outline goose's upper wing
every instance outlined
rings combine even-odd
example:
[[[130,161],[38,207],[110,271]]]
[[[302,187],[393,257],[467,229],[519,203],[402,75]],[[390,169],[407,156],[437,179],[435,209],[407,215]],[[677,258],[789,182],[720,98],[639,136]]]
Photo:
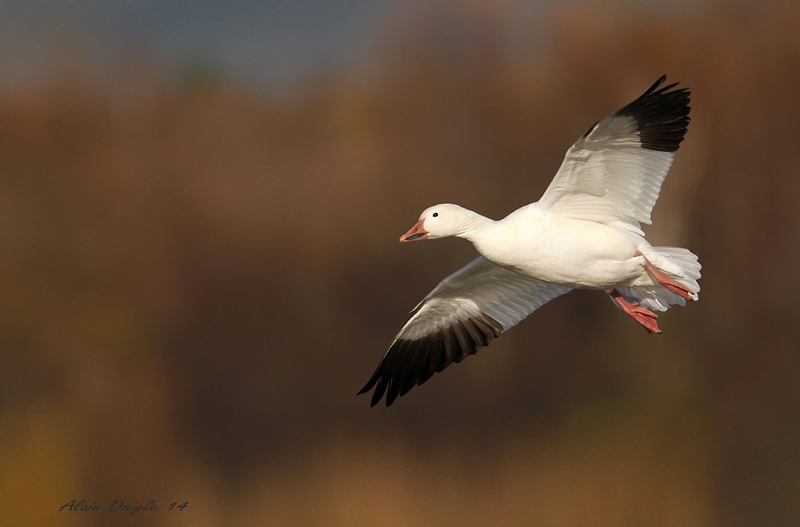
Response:
[[[609,223],[642,235],[639,222],[649,224],[651,211],[658,196],[661,185],[670,167],[674,154],[687,131],[690,93],[687,88],[671,90],[678,83],[659,88],[667,77],[663,76],[640,97],[593,126],[569,149],[561,166],[554,179],[538,203],[539,207],[552,213],[574,218]]]
[[[377,404],[386,392],[386,406],[391,405],[398,395],[403,396],[415,385],[420,385],[452,363],[461,361],[519,322],[535,310],[554,298],[567,292],[570,288],[528,277],[479,257],[445,279],[411,312],[412,317],[401,329],[372,376],[359,394],[367,392],[376,386],[370,406]]]

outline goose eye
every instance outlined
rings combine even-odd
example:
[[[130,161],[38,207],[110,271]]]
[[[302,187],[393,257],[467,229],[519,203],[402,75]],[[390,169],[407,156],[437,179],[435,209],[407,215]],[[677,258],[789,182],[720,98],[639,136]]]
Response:
[[[431,215],[434,217],[438,217],[438,212],[435,212]]]

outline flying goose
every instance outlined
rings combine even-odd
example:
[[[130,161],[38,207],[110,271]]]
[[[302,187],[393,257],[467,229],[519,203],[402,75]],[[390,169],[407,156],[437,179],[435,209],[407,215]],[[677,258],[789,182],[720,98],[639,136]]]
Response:
[[[481,256],[443,280],[412,310],[410,319],[400,330],[369,381],[358,393],[363,394],[375,387],[370,406],[376,405],[385,394],[387,406],[454,362],[458,363],[551,300],[574,289],[604,290],[616,305],[651,333],[660,333],[655,312],[698,299],[700,267],[697,256],[682,247],[652,247],[645,238],[639,223],[651,224],[651,211],[689,122],[689,89],[674,89],[677,83],[661,87],[667,76],[663,76],[640,97],[594,125],[567,151],[564,161],[540,201],[519,208],[498,222],[454,204],[439,204],[424,210],[416,224],[399,239],[403,242],[457,236],[471,241]]]

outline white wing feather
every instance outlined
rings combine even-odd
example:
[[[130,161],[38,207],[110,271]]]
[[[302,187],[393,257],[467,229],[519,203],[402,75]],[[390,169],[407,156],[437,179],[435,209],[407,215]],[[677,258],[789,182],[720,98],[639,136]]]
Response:
[[[413,316],[399,332],[396,339],[418,339],[464,320],[481,315],[488,315],[501,324],[504,331],[514,326],[537,309],[554,298],[570,291],[568,287],[531,278],[493,263],[483,257],[479,257],[446,278],[424,298],[412,312]]]
[[[661,186],[673,160],[674,153],[647,149],[642,147],[638,137],[635,118],[626,116],[611,116],[600,123],[586,136],[581,138],[569,149],[559,170],[538,205],[552,213],[573,218],[614,224],[638,234],[643,234],[638,223],[651,224],[651,210],[657,199]]]
[[[424,383],[434,374],[474,353],[504,331],[515,325],[535,310],[554,298],[569,291],[568,287],[530,278],[479,257],[444,280],[411,312],[412,316],[399,332],[370,379],[359,394],[375,389],[371,401],[373,407],[386,394],[386,406],[415,386]]]
[[[652,210],[673,160],[674,154],[683,138],[689,121],[689,89],[670,90],[675,84],[658,89],[664,81],[663,77],[640,97],[595,125],[569,149],[558,172],[538,203],[538,207],[551,213],[572,218],[607,223],[643,236],[639,223],[650,224]]]

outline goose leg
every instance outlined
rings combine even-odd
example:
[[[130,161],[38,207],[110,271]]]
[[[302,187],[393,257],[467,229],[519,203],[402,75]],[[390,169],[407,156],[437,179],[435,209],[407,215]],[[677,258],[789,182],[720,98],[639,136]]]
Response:
[[[664,287],[688,300],[694,300],[693,293],[689,288],[673,279],[650,263],[649,261],[641,252],[637,251],[634,257],[641,256],[645,259],[645,269]]]
[[[626,301],[615,289],[609,295],[623,310],[627,314],[633,318],[649,332],[660,334],[661,332],[657,325],[657,316],[654,312],[635,303]]]

